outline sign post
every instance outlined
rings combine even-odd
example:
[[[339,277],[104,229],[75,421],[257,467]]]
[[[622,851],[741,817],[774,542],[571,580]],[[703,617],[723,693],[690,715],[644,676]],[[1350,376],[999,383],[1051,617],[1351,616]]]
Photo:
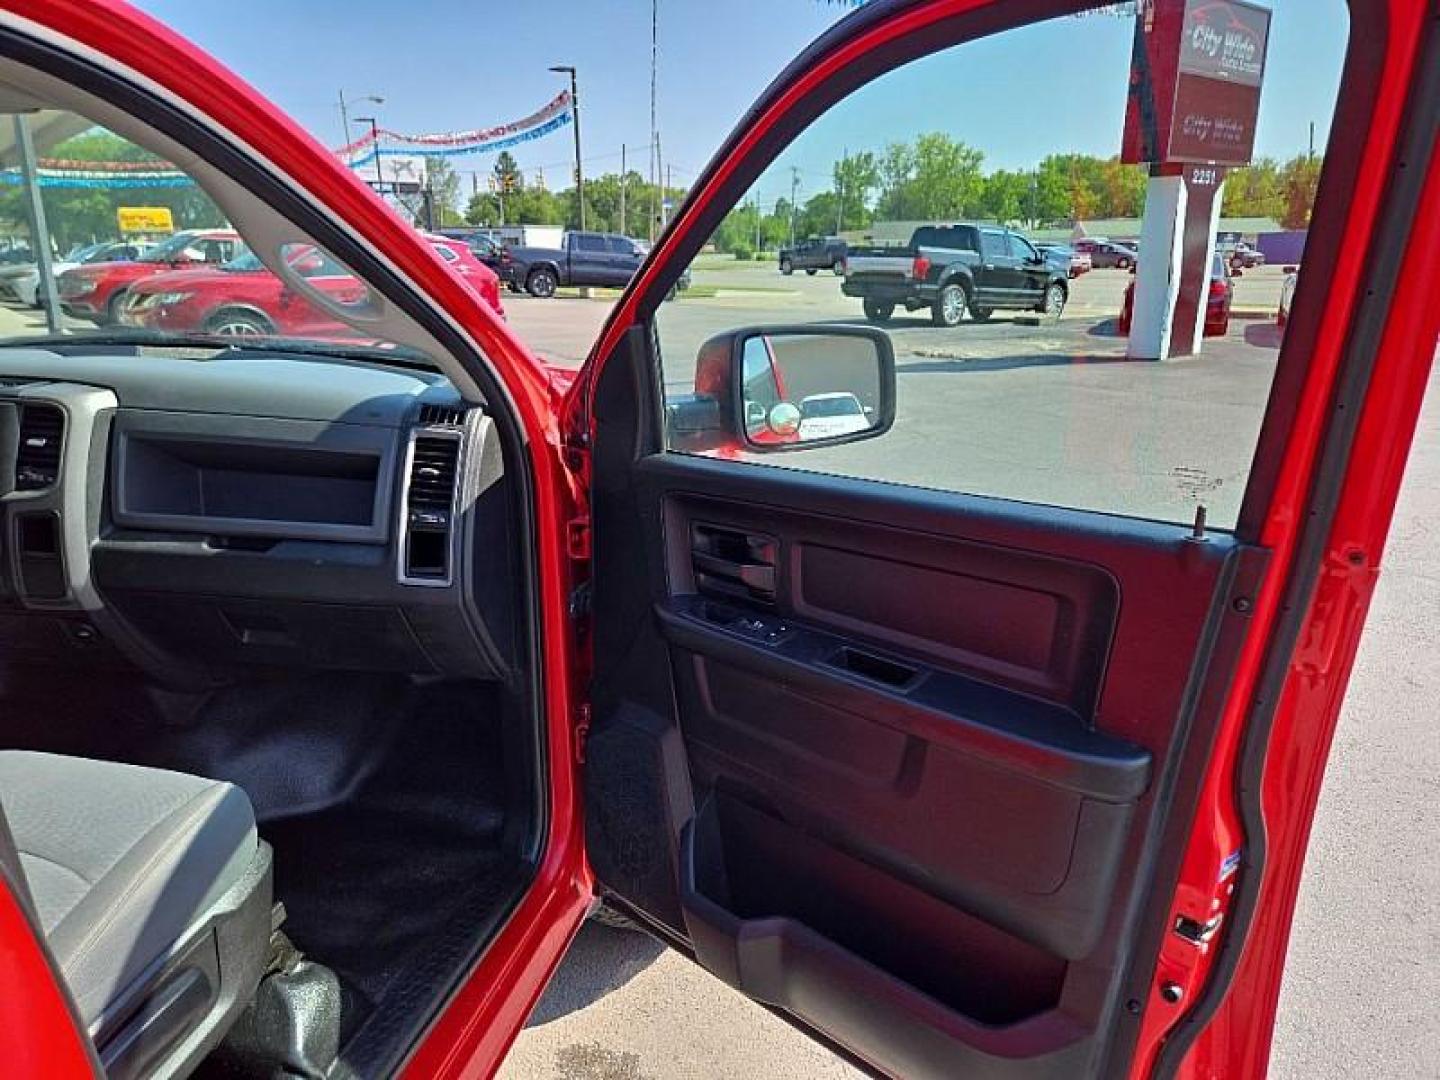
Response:
[[[1161,359],[1198,354],[1202,342],[1205,302],[1227,169],[1251,162],[1272,12],[1247,0],[1144,0],[1137,13],[1121,160],[1151,166],[1142,226],[1128,352],[1132,358]]]

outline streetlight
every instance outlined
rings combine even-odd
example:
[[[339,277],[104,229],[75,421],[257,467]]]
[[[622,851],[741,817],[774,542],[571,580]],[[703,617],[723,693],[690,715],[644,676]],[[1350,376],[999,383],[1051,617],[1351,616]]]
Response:
[[[339,107],[341,116],[344,139],[344,144],[347,148],[351,143],[351,135],[348,112],[348,104],[355,102],[372,103],[376,105],[384,105],[384,98],[373,94],[362,95],[348,103],[342,87],[339,93]]]
[[[384,182],[378,132],[378,120],[373,117],[356,117],[356,122],[368,123],[371,129],[372,145],[372,152],[374,156],[376,176],[376,194],[383,194],[383,188]]]
[[[567,65],[556,65],[549,68],[550,72],[569,75],[571,87],[571,97],[574,132],[575,162],[575,173],[577,194],[579,225],[580,230],[585,230],[586,224],[583,172],[582,167],[580,121],[576,67]]]

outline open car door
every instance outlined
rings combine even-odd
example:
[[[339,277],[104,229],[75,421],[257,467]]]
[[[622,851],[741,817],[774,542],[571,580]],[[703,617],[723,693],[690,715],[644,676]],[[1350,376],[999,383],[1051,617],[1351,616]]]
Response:
[[[1353,0],[1333,128],[1288,329],[1253,356],[1223,352],[1152,365],[1064,341],[1069,315],[1027,337],[1023,319],[986,356],[980,310],[946,339],[923,310],[911,322],[856,329],[823,277],[795,299],[733,303],[718,314],[663,297],[700,250],[763,198],[766,176],[825,176],[843,145],[882,145],[892,128],[860,130],[865,117],[959,87],[1002,35],[1093,33],[1077,2],[874,2],[841,22],[775,80],[712,162],[614,314],[569,402],[571,463],[591,477],[593,687],[585,766],[588,853],[607,899],[719,977],[876,1071],[903,1076],[1072,1077],[1095,1075],[1263,1075],[1295,889],[1333,725],[1360,632],[1440,323],[1426,285],[1440,267],[1440,174],[1434,157],[1438,12],[1420,0]],[[1276,11],[1271,43],[1293,27]],[[1017,97],[1014,125],[1032,120]]]

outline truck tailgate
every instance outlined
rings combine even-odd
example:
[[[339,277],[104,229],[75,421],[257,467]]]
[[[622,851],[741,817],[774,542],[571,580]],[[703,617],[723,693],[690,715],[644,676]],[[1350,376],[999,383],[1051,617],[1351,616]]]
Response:
[[[868,255],[851,253],[847,259],[847,269],[846,276],[850,278],[889,279],[896,280],[908,278],[912,269],[913,257],[907,253],[899,253],[880,255]]]

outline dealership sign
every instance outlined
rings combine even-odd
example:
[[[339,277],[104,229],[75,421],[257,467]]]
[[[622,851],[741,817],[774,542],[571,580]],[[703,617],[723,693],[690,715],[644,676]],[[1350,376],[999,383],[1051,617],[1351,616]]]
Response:
[[[1137,15],[1122,153],[1124,162],[1157,164],[1198,162],[1235,166],[1248,164],[1252,157],[1271,16],[1270,10],[1241,0],[1150,0]]]

